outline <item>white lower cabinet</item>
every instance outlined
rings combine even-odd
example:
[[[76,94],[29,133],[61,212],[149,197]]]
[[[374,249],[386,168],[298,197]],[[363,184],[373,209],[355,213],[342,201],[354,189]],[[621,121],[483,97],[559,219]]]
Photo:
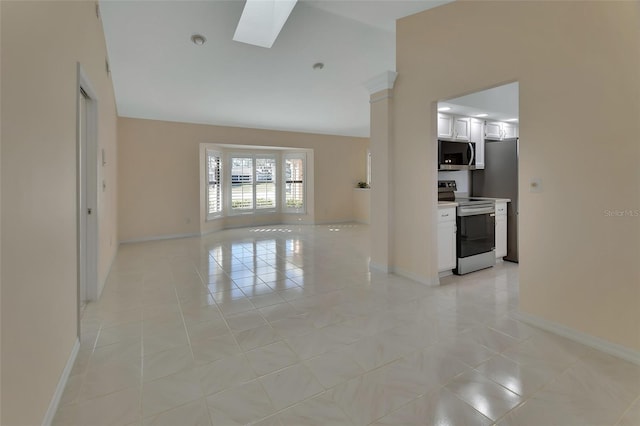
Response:
[[[495,231],[495,253],[497,259],[501,259],[507,255],[507,202],[496,202]]]
[[[450,271],[456,267],[456,211],[455,207],[438,209],[438,272]]]

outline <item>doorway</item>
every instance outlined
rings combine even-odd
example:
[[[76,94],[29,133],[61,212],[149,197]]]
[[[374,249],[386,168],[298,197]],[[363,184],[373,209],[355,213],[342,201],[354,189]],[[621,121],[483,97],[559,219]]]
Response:
[[[78,275],[77,280],[78,335],[80,335],[80,319],[86,303],[97,299],[98,218],[97,197],[98,193],[97,176],[98,165],[97,152],[97,112],[98,102],[97,97],[86,74],[78,63],[77,71],[78,75],[77,98],[77,244]]]
[[[455,192],[455,200],[464,203],[478,202],[489,197],[495,200],[495,213],[494,246],[496,262],[507,261],[519,263],[518,227],[519,205],[518,201],[519,161],[519,82],[507,84],[437,102],[438,168],[439,189],[443,184],[443,189],[452,188]],[[445,248],[451,246],[451,241],[462,244],[461,240],[465,240],[459,230],[454,237],[448,239],[449,244],[442,244]],[[451,262],[442,262],[438,269],[441,275],[449,273]],[[443,248],[442,259],[450,259],[446,255]],[[456,221],[459,228],[461,219],[457,216]]]

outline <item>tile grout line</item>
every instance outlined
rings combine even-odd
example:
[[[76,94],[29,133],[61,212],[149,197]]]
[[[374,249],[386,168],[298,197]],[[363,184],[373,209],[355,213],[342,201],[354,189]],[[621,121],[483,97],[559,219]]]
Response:
[[[630,412],[634,406],[635,405],[640,403],[640,396],[637,397],[637,398],[633,400],[630,404],[623,412],[619,417],[615,424],[613,425],[619,425],[626,415],[626,414]]]
[[[314,394],[304,399],[287,406],[251,423],[256,423],[272,417],[276,417],[287,410],[299,404],[301,404],[318,396],[329,391],[329,389],[325,389],[321,384],[323,391]],[[285,369],[297,365],[293,364],[260,376],[256,372],[256,377],[253,379],[259,383],[263,391],[269,400],[271,406],[275,408],[272,400],[265,388],[260,378],[270,374],[276,373]],[[221,311],[223,319],[230,331],[236,343],[241,350],[247,363],[253,368],[253,367],[246,354],[252,350],[259,349],[269,345],[264,345],[250,350],[246,350],[240,345],[228,324],[226,317]],[[283,336],[282,342],[295,354],[298,360],[298,364],[309,370],[313,378],[320,383],[317,378],[313,373],[303,362],[298,353],[291,348]],[[271,327],[271,322],[264,317],[258,308],[254,308],[257,312],[265,321]],[[286,304],[292,308],[298,310],[295,306],[291,305],[286,299],[282,304]],[[350,420],[352,419],[347,415],[339,404],[336,404]],[[225,392],[222,390],[216,393]],[[274,342],[270,344],[277,343],[278,342]]]
[[[218,305],[218,302],[214,300],[218,309],[225,324],[235,343],[240,350],[243,357],[245,361],[250,367],[252,366],[248,358],[244,349],[239,343],[236,337],[228,323],[226,316],[222,310]],[[271,399],[259,378],[255,377],[251,380],[256,380],[267,397],[272,407],[274,407],[273,401]],[[211,424],[213,424],[213,419],[212,419],[208,404],[206,404],[207,410]],[[207,395],[204,395],[204,390],[202,387],[202,382],[200,381],[201,390],[204,396],[203,397],[206,402]],[[254,308],[253,308],[260,316],[261,314],[257,308],[249,301]],[[228,389],[224,389],[217,393],[223,392]],[[218,263],[216,259],[212,259],[217,263]],[[266,321],[264,317],[262,318]],[[211,396],[216,394],[212,394]],[[192,355],[193,357],[193,350]],[[190,346],[191,349],[191,343]]]
[[[350,277],[353,275],[353,271],[346,269],[340,269],[340,273],[327,273],[325,270],[321,271],[319,267],[317,270],[318,274],[311,273],[312,281],[308,282],[309,286],[313,293],[303,296],[311,302],[308,305],[304,303],[301,305],[305,305],[304,309],[298,310],[304,313],[311,312],[315,300],[317,306],[327,308],[326,301],[331,301],[332,304],[336,300],[334,296],[325,299],[322,297],[326,294],[330,294],[334,290],[340,291],[341,293],[337,300],[341,303],[349,304],[350,303],[357,299],[355,297],[359,294],[354,285],[367,278],[355,278],[347,280],[339,278],[338,275],[342,274],[343,277],[348,273]],[[454,291],[441,292],[431,291],[429,293],[421,292],[419,293],[419,297],[432,298],[432,300],[437,300],[442,299],[447,301],[454,300],[458,300],[460,303],[460,313],[466,316],[476,316],[486,321],[479,321],[478,325],[481,325],[487,329],[514,339],[517,341],[499,351],[494,351],[493,349],[489,349],[493,354],[489,359],[500,356],[503,356],[510,361],[520,364],[519,362],[510,358],[507,354],[513,348],[526,342],[531,341],[536,344],[540,343],[535,340],[534,336],[528,336],[520,341],[520,337],[513,336],[503,331],[491,327],[490,323],[497,327],[498,322],[493,324],[494,319],[486,319],[485,316],[484,311],[475,310],[469,307],[472,299],[477,292],[473,291],[472,286],[474,283],[470,281],[466,281],[460,285],[456,283],[449,289]],[[541,352],[543,356],[541,365],[548,365],[553,371],[550,380],[538,387],[527,397],[522,397],[522,401],[504,414],[496,420],[491,422],[494,424],[504,420],[509,414],[514,412],[533,399],[534,396],[544,389],[548,389],[551,384],[563,378],[567,374],[573,378],[574,373],[582,370],[581,368],[575,367],[580,365],[580,361],[583,360],[586,355],[582,352],[571,347],[566,347],[562,345],[558,346],[551,342],[548,349],[551,351],[549,356],[546,355],[546,351]],[[184,310],[189,306],[185,304],[184,309],[179,294],[184,293],[182,291],[188,280],[188,278],[185,274],[185,279],[178,282],[174,280],[182,271],[180,261],[183,258],[192,262],[191,264],[196,269],[195,273],[199,278],[200,282],[204,284],[206,288],[208,288],[205,282],[202,278],[202,274],[198,265],[204,265],[205,260],[198,264],[193,263],[193,259],[198,256],[200,252],[203,248],[196,245],[189,245],[189,246],[185,255],[185,249],[186,245],[172,245],[171,248],[166,248],[158,247],[161,250],[155,250],[158,245],[154,245],[154,252],[151,255],[147,254],[147,257],[153,260],[159,257],[165,259],[175,254],[174,258],[178,261],[175,264],[176,268],[172,271],[174,275],[173,290],[173,296],[178,299],[178,305],[183,327],[187,335],[187,341],[190,347],[190,351],[193,359],[195,358],[191,340],[184,315]],[[381,298],[392,297],[393,302],[385,302],[382,307],[370,308],[373,309],[383,309],[387,311],[396,311],[401,310],[400,306],[407,306],[408,312],[412,314],[406,317],[411,319],[407,320],[407,324],[403,324],[398,327],[405,327],[410,323],[415,322],[417,318],[422,318],[419,314],[420,305],[406,305],[410,302],[404,301],[405,290],[407,295],[411,294],[413,287],[409,287],[405,285],[396,286],[396,284],[404,284],[401,282],[387,282],[385,285],[385,280],[381,279],[375,283],[370,282],[369,287],[374,287],[377,289],[382,289],[383,291],[374,291],[375,295],[380,295]],[[284,412],[300,405],[302,410],[307,407],[301,406],[313,398],[317,398],[322,394],[321,400],[325,401],[325,399],[333,405],[338,407],[346,416],[345,419],[349,419],[351,422],[351,418],[345,410],[349,407],[349,402],[341,401],[338,402],[331,397],[331,392],[346,382],[360,377],[371,372],[382,369],[400,359],[408,357],[412,354],[426,349],[430,346],[420,345],[396,358],[378,366],[368,371],[363,371],[353,378],[345,380],[330,388],[322,388],[324,389],[306,398],[296,402],[272,413],[257,421],[261,421],[268,418],[272,418],[276,420]],[[215,304],[226,326],[226,330],[231,333],[232,339],[225,340],[230,344],[232,341],[235,345],[244,356],[244,361],[249,363],[250,368],[252,368],[254,373],[254,378],[250,380],[257,380],[262,386],[262,378],[271,374],[276,374],[280,371],[296,365],[301,365],[311,372],[311,377],[317,378],[316,373],[307,366],[306,361],[302,361],[295,350],[294,352],[286,339],[278,340],[278,342],[283,342],[287,348],[293,352],[296,356],[297,361],[293,364],[267,373],[262,375],[258,374],[248,358],[248,354],[252,351],[261,349],[269,345],[259,346],[250,350],[246,350],[240,346],[236,334],[232,331],[226,314],[222,312],[217,301],[216,300]],[[496,292],[502,290],[505,295],[500,296],[500,300],[495,302],[493,312],[501,313],[500,318],[508,317],[510,309],[504,310],[507,307],[513,305],[508,301],[518,297],[514,292],[507,289],[499,290],[504,286],[493,281],[489,281],[494,278],[484,276],[483,281],[484,288],[494,288]],[[308,261],[314,261],[318,254],[323,260],[329,257],[327,250],[320,250],[313,253],[309,252],[302,257],[296,258],[295,263],[287,261],[287,265],[294,265],[300,268],[304,268],[304,264]],[[105,337],[111,337],[112,333],[110,329],[106,335],[104,335],[105,327],[105,323],[101,322],[97,330],[95,340],[91,349],[91,356],[96,349],[100,338]],[[499,383],[496,382],[491,378],[483,373],[478,371],[479,365],[474,366],[463,363],[465,366],[465,371],[474,371],[486,378],[489,381],[497,386],[505,388],[512,392],[514,392]],[[241,312],[242,313],[251,313],[257,311],[257,317],[261,317],[263,321],[273,327],[273,322],[266,320],[265,315],[250,299],[250,303],[249,306],[253,306],[253,309]],[[419,395],[407,402],[392,410],[380,417],[382,418],[401,409],[407,405],[427,394],[426,393]],[[331,286],[332,287],[331,291],[319,291],[319,287],[315,284],[323,280],[327,280],[332,283]],[[209,411],[208,404],[204,401],[205,397],[202,382],[198,379],[201,392],[201,397],[200,401],[205,404],[205,408],[209,416],[209,421],[212,422],[211,414]],[[640,399],[640,397],[637,397],[622,414],[618,423]],[[264,398],[264,402],[269,401],[273,409],[273,402],[270,395],[266,391],[265,387],[263,385],[261,388],[268,398]],[[443,389],[452,381],[461,374],[464,374],[464,372],[450,378],[448,382],[439,385],[438,389]],[[141,358],[141,367],[144,368],[144,359],[145,347],[142,343],[140,352]],[[287,303],[287,305],[295,307],[300,305],[292,305],[291,303],[295,300],[304,300],[300,299],[284,300],[280,303]],[[341,280],[345,282],[345,284],[338,288],[332,288],[334,287],[333,283],[337,283],[337,280]],[[165,410],[160,413],[156,413],[156,415],[163,413],[188,404],[186,403],[175,407]],[[312,359],[317,356],[322,356],[333,351],[326,351],[307,359]],[[144,339],[145,335],[144,330],[144,322],[140,324],[143,328],[141,332],[141,339]],[[462,401],[466,406],[471,406],[463,400],[457,395],[453,394],[457,400]],[[335,322],[341,324],[347,322],[350,318],[345,318]],[[109,303],[110,308],[117,308],[117,301],[114,303]],[[491,335],[486,342],[493,345],[491,346],[497,347],[492,342]],[[141,422],[142,420],[142,405],[140,405],[139,416]],[[324,327],[317,328],[314,324],[315,328],[311,328],[307,331],[316,330],[322,330]],[[373,315],[373,312],[369,311],[361,315],[369,316]],[[317,321],[327,320],[325,316],[321,316],[320,318],[316,318]],[[227,246],[232,243],[226,240],[225,240],[221,243]],[[141,375],[141,379],[140,383],[142,392],[144,381]],[[552,355],[557,352],[559,362],[555,362],[556,358]],[[397,296],[389,293],[392,291],[397,290],[398,291]],[[286,238],[284,236],[283,237],[278,236],[279,243]],[[313,280],[313,277],[319,277],[322,275],[322,280]],[[247,298],[248,296],[241,287],[238,287]],[[482,304],[481,307],[487,307],[487,311],[491,311],[488,307],[489,305]],[[214,244],[219,243],[211,238],[210,243]],[[147,262],[150,266],[154,266],[156,262]],[[378,331],[371,336],[374,336],[383,332],[382,331]],[[362,368],[361,364],[354,360],[355,364]],[[458,331],[454,330],[453,336],[458,335]],[[363,339],[357,339],[356,341],[350,343],[351,345]],[[561,369],[556,369],[556,364],[560,365]],[[247,248],[244,248],[243,254],[247,253]],[[233,280],[231,280],[231,284],[237,286]],[[357,310],[362,311],[361,306],[358,306]],[[282,257],[286,262],[287,257],[283,255]],[[222,392],[231,388],[227,387],[220,392]],[[471,407],[474,411],[478,411],[472,405]],[[496,335],[497,340],[501,341],[500,337]],[[126,296],[126,294],[118,294],[118,296]],[[340,404],[343,402],[345,403],[345,408]],[[141,393],[140,404],[142,404],[142,395]],[[211,261],[211,255],[206,258]],[[133,260],[129,260],[129,263],[133,264]],[[288,278],[295,282],[295,278]],[[499,279],[506,280],[508,279],[504,277]],[[330,325],[335,323],[326,324],[325,327]],[[207,239],[204,244],[209,244]],[[318,295],[318,300],[313,298]],[[412,334],[408,334],[404,337],[408,337]],[[628,397],[634,397],[631,393]],[[279,399],[276,394],[274,398]],[[484,346],[482,343],[475,343]],[[279,339],[284,336],[279,335]],[[273,344],[277,342],[273,342],[268,344]],[[204,249],[209,250],[206,246]],[[473,328],[465,329],[466,330],[470,330]],[[307,238],[303,241],[307,242]],[[549,359],[548,363],[545,359]],[[286,397],[283,401],[287,401]],[[150,273],[150,270],[145,273]],[[513,280],[510,277],[508,280]],[[485,304],[485,301],[480,302]],[[393,334],[388,337],[393,337]],[[371,290],[369,293],[371,297]],[[348,345],[344,343],[345,347]],[[144,255],[143,252],[140,256]],[[486,280],[486,286],[484,284]],[[358,288],[362,288],[359,285]],[[504,303],[500,302],[504,300]],[[326,342],[330,344],[332,342]],[[548,345],[542,345],[546,347]],[[518,353],[516,351],[512,353]],[[203,271],[205,270],[203,266]],[[389,291],[384,291],[386,289]],[[367,335],[366,337],[371,337]],[[486,359],[483,363],[487,361]]]

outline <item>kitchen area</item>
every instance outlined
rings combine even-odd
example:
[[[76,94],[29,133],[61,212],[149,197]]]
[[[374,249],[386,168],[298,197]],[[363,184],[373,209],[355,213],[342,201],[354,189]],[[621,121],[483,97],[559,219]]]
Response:
[[[518,262],[518,153],[519,149],[518,132],[518,82],[447,100],[438,103],[438,188],[438,269],[440,277],[453,274],[462,275],[489,268],[502,261]]]

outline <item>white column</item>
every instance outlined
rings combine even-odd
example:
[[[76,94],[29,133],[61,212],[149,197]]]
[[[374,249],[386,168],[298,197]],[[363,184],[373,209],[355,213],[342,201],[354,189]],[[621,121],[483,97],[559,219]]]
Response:
[[[391,71],[387,71],[369,80],[365,84],[370,94],[370,127],[371,177],[371,206],[370,219],[371,241],[371,253],[370,268],[386,272],[393,272],[393,243],[393,220],[394,208],[392,187],[393,163],[392,119],[393,115],[393,86],[398,73]]]

